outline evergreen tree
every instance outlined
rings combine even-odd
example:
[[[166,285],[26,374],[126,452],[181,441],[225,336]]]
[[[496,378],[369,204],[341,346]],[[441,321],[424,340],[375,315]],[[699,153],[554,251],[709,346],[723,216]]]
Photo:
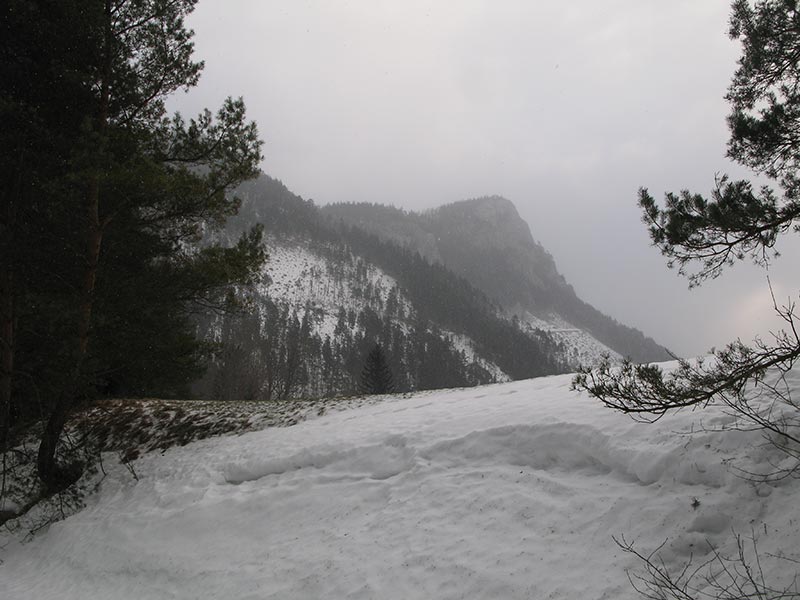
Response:
[[[380,344],[376,343],[368,354],[361,375],[360,382],[361,392],[368,394],[386,394],[394,391],[394,379],[386,357]]]
[[[776,254],[773,249],[779,235],[797,228],[800,217],[800,145],[797,141],[800,131],[800,12],[794,0],[761,0],[753,5],[746,0],[735,0],[732,5],[730,37],[741,41],[743,51],[727,95],[732,110],[728,118],[730,133],[728,156],[771,180],[773,185],[754,189],[753,183],[720,177],[710,198],[687,191],[666,194],[666,207],[660,208],[646,189],[640,190],[639,201],[654,244],[689,278],[690,288],[718,276],[734,262],[748,258],[766,267]],[[771,341],[756,340],[752,346],[736,340],[721,351],[712,351],[713,361],[683,362],[667,375],[656,365],[635,365],[627,362],[618,370],[607,361],[596,370],[584,370],[574,379],[574,386],[600,398],[608,406],[650,420],[658,419],[669,410],[720,403],[744,422],[730,427],[762,427],[778,447],[795,459],[780,469],[783,476],[800,471],[800,405],[788,393],[788,389],[764,379],[769,369],[783,377],[800,357],[800,336],[793,304],[782,308],[775,304],[775,309],[786,324],[786,330],[775,333]]]
[[[6,429],[12,404],[33,415],[40,410],[48,414],[39,450],[39,475],[49,492],[66,484],[77,472],[56,463],[56,449],[66,418],[76,402],[99,390],[174,393],[202,368],[202,347],[192,336],[191,312],[198,310],[224,310],[231,306],[230,285],[250,283],[264,257],[259,230],[247,232],[233,248],[198,244],[203,233],[236,212],[238,202],[226,193],[241,181],[255,175],[261,149],[255,125],[246,121],[243,101],[228,99],[214,117],[208,110],[195,119],[167,118],[164,101],[173,92],[195,86],[203,63],[192,61],[192,33],[183,22],[195,0],[35,0],[5,2],[2,12],[0,108],[4,122],[16,123],[0,136],[3,172],[17,177],[3,177],[2,268],[0,279],[0,329],[3,367],[0,372],[0,428]],[[26,398],[44,397],[44,407],[26,408]],[[36,381],[23,383],[15,374],[35,373]]]

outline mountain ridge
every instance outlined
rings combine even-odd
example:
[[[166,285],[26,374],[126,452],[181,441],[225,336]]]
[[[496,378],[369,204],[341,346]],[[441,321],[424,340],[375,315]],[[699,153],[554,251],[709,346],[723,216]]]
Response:
[[[264,174],[237,189],[242,207],[219,234],[231,242],[257,223],[263,227],[269,256],[262,273],[262,283],[249,290],[250,308],[246,315],[210,316],[199,322],[201,336],[219,348],[210,370],[194,389],[199,396],[218,399],[280,399],[358,394],[361,370],[368,352],[378,342],[386,351],[400,391],[476,385],[562,373],[595,362],[604,354],[650,362],[669,358],[668,352],[636,330],[622,326],[578,298],[556,267],[554,258],[537,241],[511,201],[496,195],[464,201],[419,213],[377,204],[317,205],[291,192],[283,183]]]
[[[510,317],[516,316],[531,325],[552,322],[555,329],[578,329],[587,331],[591,336],[621,356],[629,357],[636,362],[653,362],[673,359],[673,355],[637,329],[621,324],[579,298],[572,287],[558,271],[554,259],[541,244],[534,239],[529,226],[520,216],[513,202],[501,196],[485,196],[451,203],[419,213],[368,203],[331,204],[320,207],[321,213],[329,220],[358,227],[416,250],[431,261],[439,262],[466,279],[504,309]]]
[[[194,389],[199,396],[220,399],[282,399],[359,393],[359,376],[366,354],[377,341],[387,350],[399,391],[467,386],[567,372],[565,347],[553,336],[537,327],[522,328],[502,315],[499,307],[482,292],[439,262],[427,260],[418,252],[354,226],[328,221],[313,203],[291,193],[282,183],[264,175],[238,188],[242,208],[221,233],[231,241],[259,222],[264,228],[269,255],[262,274],[263,283],[250,290],[251,308],[246,315],[208,318],[199,325],[204,338],[222,348],[206,376]]]

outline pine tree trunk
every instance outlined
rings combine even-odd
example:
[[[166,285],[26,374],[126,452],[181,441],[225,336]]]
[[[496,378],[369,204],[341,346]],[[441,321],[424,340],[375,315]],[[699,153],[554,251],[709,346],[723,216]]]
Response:
[[[71,407],[74,394],[74,388],[64,389],[59,397],[45,425],[40,442],[37,459],[37,468],[39,479],[43,482],[46,494],[57,492],[71,484],[75,478],[69,476],[66,469],[59,467],[56,460],[56,451],[58,443]]]
[[[79,306],[74,361],[70,374],[47,421],[40,443],[37,459],[38,474],[47,492],[54,492],[64,488],[76,478],[74,473],[59,467],[56,460],[58,442],[77,395],[89,344],[95,288],[104,229],[100,221],[100,176],[96,171],[88,176],[85,206],[86,227],[85,231],[84,264],[85,268],[81,288],[81,297]],[[113,37],[110,0],[105,1],[106,27],[104,45],[104,61],[95,124],[95,130],[102,140],[108,128]]]
[[[8,433],[10,427],[11,403],[14,363],[14,350],[15,346],[14,333],[15,310],[14,301],[14,273],[10,259],[0,275],[0,410],[0,451],[3,452],[7,449]]]
[[[51,412],[42,435],[38,452],[37,463],[38,475],[48,492],[58,491],[73,482],[75,474],[66,472],[57,465],[56,456],[57,445],[65,424],[76,398],[89,344],[96,280],[103,234],[99,220],[99,179],[95,176],[90,180],[87,198],[87,235],[85,253],[86,268],[83,277],[77,327],[75,356],[70,375]]]
[[[16,181],[12,184],[8,197],[4,199],[5,213],[2,220],[4,226],[0,228],[8,248],[4,265],[0,274],[0,451],[6,452],[10,425],[15,353],[16,304],[15,306],[16,287],[13,254],[15,250],[15,236],[17,225],[17,208],[20,202],[24,160],[24,150],[20,154]]]

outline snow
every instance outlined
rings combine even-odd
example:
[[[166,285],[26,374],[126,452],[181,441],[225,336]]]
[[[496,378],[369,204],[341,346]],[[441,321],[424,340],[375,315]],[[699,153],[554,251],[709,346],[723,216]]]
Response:
[[[325,256],[307,240],[300,238],[272,237],[265,242],[269,258],[264,265],[265,283],[259,287],[260,295],[290,305],[302,316],[308,303],[315,311],[314,330],[323,340],[326,335],[333,339],[340,307],[357,313],[369,307],[382,315],[391,291],[397,288],[398,302],[408,319],[400,319],[399,323],[406,331],[415,311],[412,303],[405,295],[395,279],[373,264],[349,255],[336,262]],[[554,313],[541,318],[522,310],[520,323],[522,330],[528,332],[538,328],[545,331],[565,347],[565,359],[572,367],[597,364],[605,354],[620,360],[620,355],[594,338],[587,332],[577,328]],[[480,355],[477,351],[473,340],[465,335],[444,330],[444,334],[457,350],[463,352],[467,363],[476,362],[499,382],[506,382],[511,379],[500,367]],[[372,291],[371,298],[364,298],[363,291],[368,287]]]
[[[279,238],[269,238],[266,244],[269,259],[265,262],[264,271],[270,282],[262,285],[259,291],[263,296],[268,296],[277,301],[288,303],[302,315],[307,303],[319,310],[321,318],[315,322],[315,331],[324,339],[326,335],[333,337],[340,307],[359,312],[370,306],[374,309],[380,309],[354,290],[362,286],[356,274],[359,262],[351,256],[334,266],[342,271],[337,279],[330,271],[331,261],[313,250],[307,241]],[[364,284],[368,282],[382,305],[385,305],[390,292],[397,284],[396,280],[374,265],[362,262]],[[400,291],[398,301],[409,312],[411,304]]]
[[[458,334],[448,331],[444,331],[445,336],[449,339],[455,349],[463,354],[466,364],[476,363],[488,372],[493,377],[495,382],[507,382],[512,379],[494,363],[480,356],[476,350],[474,342],[470,337],[462,334]]]
[[[585,366],[592,366],[598,364],[604,356],[608,356],[617,362],[623,360],[621,355],[595,338],[588,332],[576,327],[555,313],[548,314],[543,318],[535,316],[527,311],[522,311],[520,321],[523,328],[544,330],[565,347],[565,358],[572,367]]]
[[[373,264],[359,261],[363,272],[361,284],[357,275],[359,260],[351,256],[349,261],[344,259],[335,267],[341,269],[340,277],[334,277],[330,270],[330,260],[309,248],[309,242],[297,239],[270,238],[266,245],[269,258],[264,267],[264,273],[269,281],[258,290],[262,296],[268,296],[277,301],[285,302],[303,314],[307,303],[317,310],[317,317],[314,322],[314,330],[323,340],[327,335],[333,340],[340,307],[357,313],[369,307],[382,315],[392,288],[397,288],[399,306],[408,319],[399,321],[399,325],[408,333],[409,323],[415,312],[412,302],[407,298],[395,279]],[[457,351],[463,352],[467,364],[475,362],[490,373],[497,382],[507,382],[511,378],[495,364],[479,355],[472,339],[465,335],[444,330],[443,334],[453,345]],[[372,299],[366,299],[356,289],[360,289],[366,281],[374,292]]]
[[[800,521],[796,518],[797,479],[756,484],[736,476],[729,461],[753,471],[781,458],[756,432],[714,432],[731,418],[717,410],[677,413],[650,425],[638,423],[569,390],[569,375],[472,388],[421,393],[320,416],[292,426],[199,441],[161,453],[147,453],[133,463],[139,478],[136,482],[122,465],[106,465],[108,475],[85,509],[24,543],[7,538],[0,553],[0,599],[83,598],[151,599],[160,598],[443,598],[636,598],[624,571],[640,567],[635,558],[616,547],[611,537],[623,535],[645,553],[667,540],[661,555],[667,566],[678,567],[693,556],[696,564],[708,558],[709,543],[728,554],[735,554],[734,532],[757,536],[766,577],[784,581],[797,571],[797,564],[774,558],[781,554],[796,560],[800,552]]]

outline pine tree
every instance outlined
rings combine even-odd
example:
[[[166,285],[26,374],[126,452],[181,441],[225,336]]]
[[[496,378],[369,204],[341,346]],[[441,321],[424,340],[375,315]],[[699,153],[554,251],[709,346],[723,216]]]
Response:
[[[800,62],[800,13],[796,0],[735,0],[732,5],[730,36],[741,41],[743,50],[727,96],[732,108],[728,120],[730,131],[728,156],[772,181],[756,190],[750,181],[733,181],[719,176],[710,198],[688,192],[667,193],[665,207],[660,207],[646,189],[640,189],[639,201],[654,244],[689,280],[690,288],[717,277],[736,262],[748,258],[765,268],[777,255],[773,248],[781,234],[797,230],[800,217]],[[774,332],[770,341],[756,339],[751,346],[736,340],[720,351],[713,351],[711,360],[681,361],[669,373],[652,364],[613,364],[607,359],[594,369],[583,369],[573,380],[573,387],[587,391],[606,405],[651,423],[673,410],[718,405],[733,419],[720,426],[724,430],[760,430],[765,440],[784,455],[765,472],[739,471],[747,480],[771,482],[800,475],[800,403],[793,395],[790,371],[800,356],[800,334],[793,302],[781,307],[774,301],[774,309],[784,322],[785,330]],[[759,556],[754,540],[752,561],[737,534],[738,558],[721,558],[697,568],[689,561],[672,572],[657,551],[641,553],[623,539],[618,546],[642,560],[646,573],[629,578],[639,593],[648,598],[763,598],[798,597],[789,589],[772,589],[753,572],[762,572],[762,561],[782,553]],[[720,584],[718,562],[727,578]]]
[[[394,391],[394,379],[386,357],[380,344],[376,343],[368,354],[361,374],[360,383],[361,392],[368,394],[386,394]]]
[[[749,258],[765,268],[777,254],[773,249],[778,238],[787,231],[796,231],[800,220],[800,63],[800,10],[793,0],[761,0],[753,5],[748,0],[733,1],[729,36],[742,42],[742,54],[726,97],[730,103],[728,156],[772,181],[772,185],[755,189],[750,181],[733,181],[720,176],[710,198],[687,191],[666,194],[665,207],[660,207],[646,189],[640,190],[639,201],[654,244],[689,280],[691,288],[720,275],[735,262]],[[776,476],[800,473],[800,404],[779,384],[772,383],[766,374],[771,370],[781,380],[800,357],[800,336],[793,302],[784,307],[773,306],[785,324],[785,330],[774,333],[770,341],[757,339],[751,346],[736,340],[720,351],[712,351],[713,360],[679,361],[678,367],[666,375],[658,365],[637,365],[627,362],[618,369],[607,360],[594,369],[584,369],[574,380],[573,385],[601,399],[606,405],[646,420],[655,420],[674,409],[720,404],[742,421],[729,426],[762,428],[776,446],[791,457]]]
[[[0,428],[6,429],[11,405],[24,407],[25,397],[43,397],[44,406],[36,407],[47,415],[38,455],[39,475],[48,492],[67,484],[76,472],[56,463],[56,451],[63,426],[75,403],[100,389],[175,392],[202,367],[202,347],[193,337],[191,314],[199,310],[223,310],[229,307],[231,284],[249,284],[264,258],[260,230],[247,231],[233,248],[198,244],[202,233],[222,224],[239,206],[227,191],[255,174],[261,157],[256,125],[246,121],[243,101],[228,99],[214,116],[207,110],[193,120],[166,116],[165,101],[170,94],[196,85],[203,64],[192,60],[192,34],[183,21],[194,8],[195,0],[26,0],[5,4],[0,15],[0,117],[15,124],[0,134],[2,171],[16,176],[4,178],[0,284]],[[20,383],[17,373],[35,374],[35,381]]]

